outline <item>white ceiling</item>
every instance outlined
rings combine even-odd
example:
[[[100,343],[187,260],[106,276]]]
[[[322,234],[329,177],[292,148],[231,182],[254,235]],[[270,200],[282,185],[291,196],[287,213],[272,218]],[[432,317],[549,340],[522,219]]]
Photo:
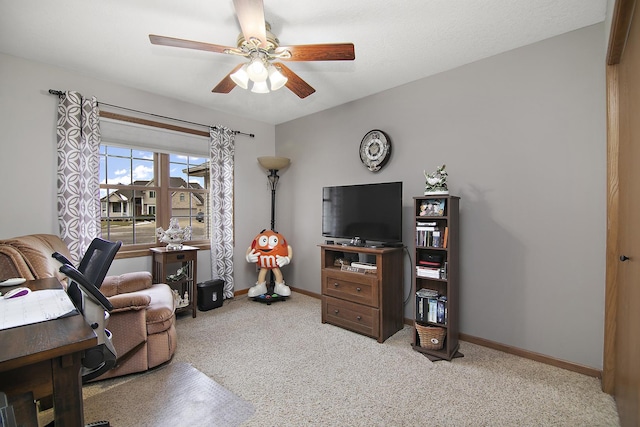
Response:
[[[351,42],[355,44],[356,61],[308,62],[289,62],[285,64],[316,89],[315,93],[302,100],[285,88],[269,94],[255,94],[237,87],[228,94],[215,94],[210,91],[237,64],[245,60],[240,57],[194,50],[150,45],[148,34],[155,34],[234,47],[240,30],[231,0],[45,0],[0,0],[0,52],[62,67],[86,75],[272,124],[279,124],[531,43],[603,21],[605,17],[607,0],[324,0],[320,1],[264,0],[265,16],[282,45]],[[114,100],[99,99],[107,104]]]

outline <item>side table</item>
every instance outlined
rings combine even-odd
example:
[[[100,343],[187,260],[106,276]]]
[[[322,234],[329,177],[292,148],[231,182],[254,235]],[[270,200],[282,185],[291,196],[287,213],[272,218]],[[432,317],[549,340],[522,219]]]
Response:
[[[153,263],[152,274],[154,283],[165,283],[178,293],[182,301],[188,298],[188,303],[177,304],[176,313],[191,310],[193,319],[196,317],[197,309],[197,294],[196,290],[197,278],[197,252],[200,248],[188,246],[184,246],[180,250],[169,250],[165,247],[161,247],[151,248],[153,259]]]

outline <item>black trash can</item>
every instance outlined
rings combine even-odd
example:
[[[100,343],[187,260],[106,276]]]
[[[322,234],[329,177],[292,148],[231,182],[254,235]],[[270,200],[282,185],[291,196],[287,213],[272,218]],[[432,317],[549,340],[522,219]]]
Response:
[[[201,311],[207,311],[219,307],[223,305],[223,293],[224,281],[220,279],[215,279],[197,284],[198,309]]]

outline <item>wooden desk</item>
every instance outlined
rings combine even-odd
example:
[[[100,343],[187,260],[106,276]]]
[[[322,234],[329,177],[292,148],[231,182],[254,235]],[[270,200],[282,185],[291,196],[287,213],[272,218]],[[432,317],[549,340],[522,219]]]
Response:
[[[81,358],[84,350],[97,345],[97,337],[81,315],[74,316],[18,327],[0,331],[0,390],[6,393],[9,398],[31,392],[36,400],[53,395],[55,426],[84,426],[81,372]],[[22,285],[34,290],[62,288],[60,282],[54,278],[47,278],[27,282]],[[3,288],[2,292],[12,288]]]

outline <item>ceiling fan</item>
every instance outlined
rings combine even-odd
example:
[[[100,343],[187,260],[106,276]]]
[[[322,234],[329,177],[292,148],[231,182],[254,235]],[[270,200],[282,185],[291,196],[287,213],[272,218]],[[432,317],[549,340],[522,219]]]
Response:
[[[263,0],[233,0],[234,6],[242,31],[238,39],[237,48],[150,34],[149,38],[152,44],[200,50],[246,57],[250,62],[238,65],[213,88],[212,93],[229,93],[236,85],[256,93],[267,93],[285,86],[302,99],[316,92],[311,86],[281,62],[274,61],[322,61],[355,60],[354,44],[350,43],[336,43],[284,46],[280,46],[277,38],[270,30],[270,25],[265,21]]]

